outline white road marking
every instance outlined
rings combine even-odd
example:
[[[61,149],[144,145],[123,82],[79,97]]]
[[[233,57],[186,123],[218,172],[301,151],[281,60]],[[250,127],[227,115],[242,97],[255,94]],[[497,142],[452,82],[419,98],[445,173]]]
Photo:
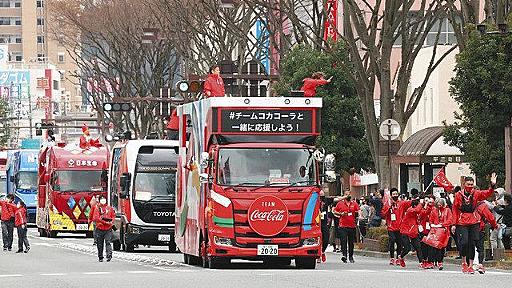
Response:
[[[142,271],[127,271],[127,273],[132,274],[153,274],[158,272],[154,271],[146,271],[140,270]]]
[[[64,276],[68,274],[65,273],[43,273],[39,275],[43,276]]]
[[[20,274],[7,274],[5,275],[0,275],[0,278],[15,277],[21,277],[24,275]]]
[[[111,272],[85,272],[82,274],[87,275],[100,275],[111,274]]]
[[[511,273],[502,272],[494,271],[488,271],[484,274],[499,275],[511,275]]]

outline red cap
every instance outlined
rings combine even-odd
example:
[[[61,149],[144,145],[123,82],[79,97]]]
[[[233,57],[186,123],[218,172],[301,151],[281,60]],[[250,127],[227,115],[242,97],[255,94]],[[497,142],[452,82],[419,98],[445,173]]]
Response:
[[[82,127],[82,132],[85,132],[89,130],[88,126],[84,123]]]

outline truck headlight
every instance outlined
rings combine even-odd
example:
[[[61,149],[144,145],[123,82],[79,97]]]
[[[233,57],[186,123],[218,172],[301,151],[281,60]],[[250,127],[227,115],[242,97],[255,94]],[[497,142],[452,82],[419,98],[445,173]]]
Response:
[[[232,246],[232,242],[231,239],[227,238],[220,237],[214,236],[214,241],[216,245],[231,246]]]
[[[320,242],[320,238],[318,237],[314,238],[308,238],[304,239],[303,244],[303,246],[315,246],[319,244]]]
[[[62,225],[62,221],[58,220],[54,220],[53,223],[53,225],[60,225],[58,226]]]

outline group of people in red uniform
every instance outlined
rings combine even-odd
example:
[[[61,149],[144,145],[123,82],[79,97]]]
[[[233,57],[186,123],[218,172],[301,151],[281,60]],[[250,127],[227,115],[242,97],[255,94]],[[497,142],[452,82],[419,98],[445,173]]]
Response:
[[[466,177],[463,189],[454,190],[454,199],[451,209],[447,205],[445,198],[436,198],[431,195],[427,197],[416,197],[409,200],[400,199],[397,188],[391,189],[391,198],[384,203],[381,214],[386,221],[389,238],[390,265],[406,266],[404,258],[411,250],[411,245],[415,249],[421,268],[428,269],[437,268],[442,271],[444,254],[450,238],[451,232],[458,244],[460,256],[462,257],[462,272],[470,274],[474,274],[473,262],[475,257],[475,250],[481,251],[477,271],[482,274],[486,272],[483,265],[483,250],[484,224],[489,223],[494,229],[498,228],[495,217],[483,201],[494,194],[494,187],[496,183],[496,174],[491,175],[491,187],[487,190],[475,190],[474,185],[474,179]]]
[[[2,229],[3,251],[12,251],[14,226],[17,228],[18,238],[18,249],[16,253],[28,253],[30,247],[27,235],[27,211],[25,203],[20,199],[16,205],[14,202],[14,194],[8,194],[5,200],[0,200],[1,225]]]

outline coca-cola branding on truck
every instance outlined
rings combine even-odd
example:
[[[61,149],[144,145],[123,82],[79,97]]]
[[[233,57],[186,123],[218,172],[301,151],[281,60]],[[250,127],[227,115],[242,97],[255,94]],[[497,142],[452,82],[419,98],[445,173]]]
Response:
[[[274,196],[267,195],[260,197],[253,202],[249,208],[248,213],[248,219],[250,227],[259,235],[268,237],[277,235],[287,226],[289,213],[285,203],[280,199]]]

